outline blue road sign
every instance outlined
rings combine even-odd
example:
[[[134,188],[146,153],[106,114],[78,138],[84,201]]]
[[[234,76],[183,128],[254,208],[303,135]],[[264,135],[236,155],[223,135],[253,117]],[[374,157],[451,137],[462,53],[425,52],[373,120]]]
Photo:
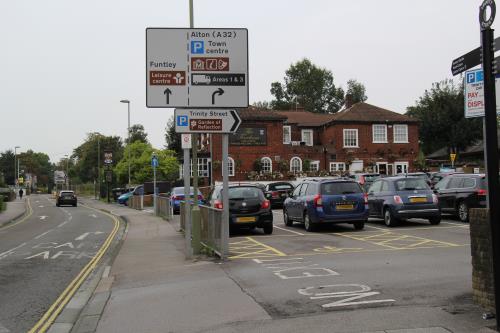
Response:
[[[177,126],[188,126],[188,116],[184,115],[181,115],[177,116]]]
[[[154,167],[154,168],[158,167],[159,164],[157,156],[153,156],[151,162],[152,167]]]
[[[191,41],[191,54],[204,54],[204,41]]]

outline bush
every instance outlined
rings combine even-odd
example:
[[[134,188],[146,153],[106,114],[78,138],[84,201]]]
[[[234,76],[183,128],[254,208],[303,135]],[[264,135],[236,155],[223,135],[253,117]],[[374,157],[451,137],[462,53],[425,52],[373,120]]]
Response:
[[[4,197],[0,195],[0,211],[1,211],[5,210]]]

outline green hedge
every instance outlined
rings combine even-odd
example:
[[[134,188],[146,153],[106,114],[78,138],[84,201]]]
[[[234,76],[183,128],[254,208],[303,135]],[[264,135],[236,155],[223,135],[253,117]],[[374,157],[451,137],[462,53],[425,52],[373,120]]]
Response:
[[[4,197],[0,195],[0,211],[1,211],[5,210]]]

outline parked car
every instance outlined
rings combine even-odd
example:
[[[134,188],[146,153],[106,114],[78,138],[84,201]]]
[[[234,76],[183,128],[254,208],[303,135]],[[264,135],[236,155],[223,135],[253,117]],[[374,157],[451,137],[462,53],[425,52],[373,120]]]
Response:
[[[417,177],[423,179],[430,187],[431,183],[430,179],[427,173],[423,172],[414,172],[410,173],[402,174],[405,176]]]
[[[456,216],[463,222],[467,222],[469,219],[469,212],[470,208],[486,208],[487,182],[484,174],[450,174],[435,185],[434,190],[439,199],[439,205],[442,211],[446,213],[450,213]]]
[[[270,202],[272,207],[274,206],[278,206],[282,207],[285,200],[293,191],[294,187],[292,183],[286,182],[274,182],[266,185],[264,192],[265,196]]]
[[[402,176],[395,176],[380,179],[373,183],[368,191],[368,204],[371,217],[383,218],[386,225],[390,227],[397,226],[401,219],[412,218],[421,218],[428,219],[432,225],[438,225],[441,221],[441,214],[438,203],[438,198],[429,187],[427,183],[422,177]]]
[[[463,174],[463,172],[447,171],[449,172],[437,172],[431,175],[433,176],[430,177],[431,187],[432,188],[434,188],[435,185],[444,178],[450,175],[455,174]]]
[[[56,201],[56,206],[58,207],[62,205],[71,205],[75,207],[77,206],[77,197],[74,191],[73,191],[64,190],[59,192]]]
[[[231,184],[228,189],[229,211],[230,216],[229,223],[231,229],[240,228],[262,228],[265,234],[272,234],[273,230],[273,214],[271,210],[271,205],[270,201],[266,199],[262,190],[257,185],[251,185]],[[222,186],[218,185],[210,193],[206,202],[212,207],[219,209],[223,209],[223,191]]]
[[[181,202],[183,202],[185,198],[184,191],[184,187],[174,187],[172,190],[170,197],[170,205],[172,208],[174,214],[179,214],[180,212],[180,208]],[[204,199],[202,193],[198,189],[198,204],[201,205],[204,203]],[[192,198],[194,195],[194,188],[190,186],[190,200],[191,204],[193,202]]]
[[[363,229],[368,217],[368,206],[367,197],[360,185],[355,181],[351,179],[340,179],[325,179],[304,181],[295,188],[291,196],[285,200],[283,209],[284,221],[287,226],[291,226],[295,222],[299,222],[304,223],[306,231],[313,231],[316,226],[320,224],[347,223],[353,224],[355,229],[359,230]]]
[[[348,177],[356,180],[363,188],[363,189],[367,190],[373,182],[381,177],[381,175],[377,173],[356,173],[351,175]]]
[[[128,206],[128,199],[134,195],[142,195],[144,194],[142,185],[140,185],[135,187],[132,190],[119,196],[118,199],[118,203],[121,204]]]

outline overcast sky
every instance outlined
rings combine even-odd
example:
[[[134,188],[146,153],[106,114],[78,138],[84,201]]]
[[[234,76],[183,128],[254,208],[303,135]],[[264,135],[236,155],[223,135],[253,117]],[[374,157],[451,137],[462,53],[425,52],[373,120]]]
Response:
[[[82,143],[87,133],[97,131],[107,135],[126,136],[127,110],[121,99],[131,99],[131,124],[143,124],[153,145],[158,148],[163,147],[166,121],[173,115],[173,109],[147,109],[145,103],[145,27],[189,27],[188,0],[114,0],[60,1],[19,0],[2,2],[0,10],[0,152],[21,145],[20,151],[31,149],[49,154],[52,161],[56,161]],[[452,59],[478,46],[480,42],[478,15],[479,0],[246,0],[194,0],[194,27],[248,27],[249,41],[249,62],[250,102],[271,100],[270,85],[272,81],[282,81],[285,71],[291,64],[305,57],[315,64],[332,71],[336,84],[345,88],[347,80],[354,78],[366,86],[369,103],[402,113],[435,82],[451,77],[450,67]]]

